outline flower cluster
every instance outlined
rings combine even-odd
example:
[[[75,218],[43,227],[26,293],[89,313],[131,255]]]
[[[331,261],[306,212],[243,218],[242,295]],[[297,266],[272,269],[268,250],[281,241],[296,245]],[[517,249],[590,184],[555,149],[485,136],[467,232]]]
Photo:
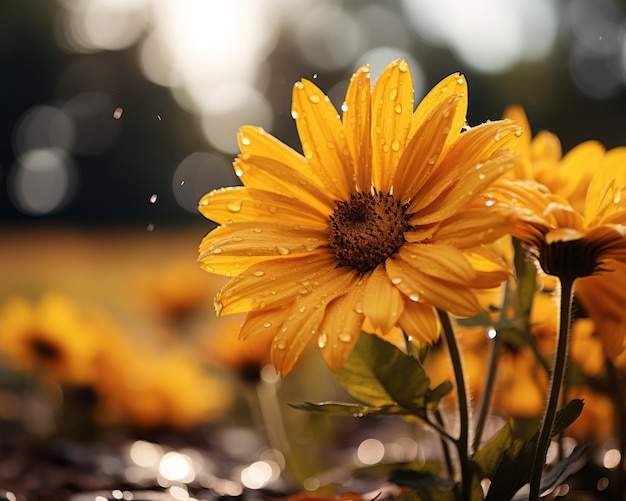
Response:
[[[405,60],[390,63],[372,85],[367,65],[352,76],[339,111],[315,84],[305,79],[294,85],[292,113],[301,142],[301,154],[257,127],[242,127],[238,137],[241,152],[233,164],[243,186],[218,189],[201,198],[199,212],[219,224],[200,243],[199,260],[205,270],[230,277],[215,299],[217,315],[245,313],[240,333],[243,338],[271,337],[271,361],[279,373],[286,376],[310,345],[317,346],[340,383],[363,404],[305,405],[317,411],[412,415],[433,428],[458,449],[457,467],[449,463],[450,484],[433,481],[422,491],[439,500],[454,492],[462,499],[509,499],[527,482],[533,500],[554,487],[548,478],[541,479],[550,438],[564,431],[581,414],[580,398],[558,409],[571,337],[577,339],[570,359],[590,377],[598,379],[608,365],[619,370],[626,329],[624,274],[626,270],[626,147],[607,151],[594,140],[582,144],[563,156],[558,138],[545,130],[533,137],[523,109],[514,106],[502,118],[471,127],[467,122],[468,90],[465,76],[456,73],[440,81],[415,107],[411,74]],[[487,442],[481,431],[491,402],[507,417],[526,412],[512,396],[513,389],[533,398],[532,416],[540,415],[546,393],[549,401],[537,433],[521,437],[509,422]],[[455,381],[459,432],[456,436],[447,430],[439,412],[453,386],[432,376],[449,372]],[[494,344],[478,384],[465,363],[485,344]],[[542,348],[538,306],[547,295],[546,315],[554,319]],[[473,435],[468,389],[482,393]],[[557,479],[580,455],[579,450],[552,469]],[[594,347],[597,364],[588,364],[580,345]],[[480,343],[467,342],[467,332],[479,332]],[[507,362],[496,379],[499,358]],[[417,486],[417,475],[404,485]],[[579,306],[572,321],[572,303]],[[427,345],[437,346],[429,357]]]

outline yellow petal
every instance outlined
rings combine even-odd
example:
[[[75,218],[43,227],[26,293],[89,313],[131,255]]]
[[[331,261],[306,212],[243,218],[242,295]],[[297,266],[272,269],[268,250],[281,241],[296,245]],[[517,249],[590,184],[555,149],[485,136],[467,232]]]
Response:
[[[373,183],[376,188],[384,193],[389,193],[392,184],[395,171],[405,147],[405,143],[409,134],[413,112],[413,83],[408,64],[405,60],[396,60],[385,68],[377,80],[372,93],[372,147],[372,167]]]
[[[287,258],[302,254],[306,254],[321,246],[327,245],[327,232],[295,226],[289,226],[276,223],[254,222],[239,222],[218,227],[209,233],[202,241],[200,245],[198,259],[208,271],[229,276],[237,274],[237,270],[242,270],[253,264],[263,261],[281,257]]]
[[[468,288],[452,282],[431,276],[421,272],[399,256],[394,256],[386,260],[387,273],[392,277],[402,277],[402,279],[396,286],[409,300],[424,303],[459,316],[472,316],[481,311],[480,304],[472,291]]]
[[[314,180],[305,173],[295,170],[290,166],[272,158],[256,156],[240,155],[234,162],[235,169],[244,184],[248,188],[273,192],[284,196],[296,198],[313,207],[318,212],[329,214],[335,209],[334,201],[325,190],[321,189]]]
[[[314,84],[306,79],[296,83],[293,89],[293,112],[304,155],[313,170],[321,180],[325,189],[336,198],[345,200],[353,190],[353,162],[340,118],[327,96]]]
[[[289,315],[279,330],[272,344],[271,355],[273,365],[280,374],[285,375],[290,372],[298,358],[310,342],[317,339],[320,335],[319,328],[325,314],[328,304],[347,293],[360,279],[356,272],[343,267],[332,270],[325,275],[323,279],[316,282],[309,294],[298,297],[294,303]]]
[[[371,139],[371,84],[369,67],[363,66],[357,70],[351,79],[346,94],[342,121],[347,141],[354,163],[357,190],[369,192],[372,182],[372,169],[371,160],[372,156]]]
[[[510,233],[515,224],[514,214],[511,208],[504,204],[497,203],[492,205],[480,207],[473,207],[460,211],[441,222],[433,234],[432,239],[442,243],[452,242],[458,247],[466,248],[493,242]]]
[[[559,177],[561,181],[560,186],[554,188],[549,186],[552,191],[562,197],[569,200],[575,192],[579,192],[584,196],[587,192],[592,175],[596,171],[601,164],[605,153],[605,149],[598,141],[587,141],[572,148],[562,159],[558,167]]]
[[[505,172],[513,168],[518,154],[508,149],[494,153],[488,160],[475,164],[474,168],[462,173],[460,178],[450,185],[449,189],[443,190],[431,204],[416,211],[410,223],[419,225],[433,223],[449,217],[469,204]]]
[[[512,271],[506,261],[492,250],[486,247],[475,247],[475,248],[463,251],[463,255],[468,261],[474,270],[474,277],[470,285],[474,289],[492,289],[497,287],[512,276]]]
[[[379,329],[384,333],[388,332],[395,325],[403,310],[404,304],[402,296],[394,284],[397,278],[388,276],[383,265],[379,265],[372,271],[370,275],[365,277],[367,281],[366,294],[363,303],[363,312],[375,329]]]
[[[414,113],[409,136],[413,136],[422,123],[433,111],[442,102],[453,96],[460,98],[460,103],[455,112],[455,120],[451,125],[451,131],[455,132],[459,132],[464,125],[467,111],[468,96],[467,83],[465,77],[459,73],[455,73],[443,79],[436,85],[428,93],[419,103]]]
[[[419,346],[427,344],[434,344],[439,337],[440,328],[437,316],[432,306],[423,303],[411,301],[407,299],[405,302],[405,307],[403,313],[398,322],[400,326],[408,337],[409,335],[413,343]]]
[[[328,228],[328,216],[319,212],[319,206],[312,207],[304,203],[299,199],[261,190],[249,189],[243,186],[234,186],[215,190],[203,196],[199,203],[198,209],[205,217],[222,225],[237,221],[249,221],[253,220],[261,222],[274,223],[279,220],[290,224],[308,227],[323,231]]]
[[[491,159],[493,154],[518,138],[520,128],[508,122],[490,122],[473,128],[463,134],[452,144],[420,190],[411,203],[411,211],[415,213],[422,211],[423,223],[432,222],[436,219],[431,215],[430,205],[435,203],[438,209],[437,214],[442,213],[440,201],[467,175],[469,179],[462,181],[468,186],[475,183],[483,183],[488,173],[491,178],[494,166],[501,176],[506,170],[514,167],[511,157],[512,153],[504,151],[500,153],[502,164],[491,163],[487,166],[486,162]],[[475,168],[481,164],[489,167],[489,171],[479,172],[483,167]],[[467,202],[471,201],[472,196],[465,192],[466,198],[470,198]],[[477,196],[481,193],[475,192],[473,196]],[[484,180],[480,174],[485,174]]]
[[[437,242],[434,244],[408,244],[403,246],[399,251],[400,257],[412,266],[425,274],[451,282],[461,284],[470,284],[474,275],[474,271],[460,250],[452,246]]]
[[[365,289],[364,282],[360,281],[343,296],[336,299],[328,305],[324,319],[320,327],[320,336],[317,341],[324,358],[331,369],[335,369],[343,365],[358,339],[363,324],[364,316],[362,312]]]
[[[403,204],[408,202],[415,197],[417,193],[429,177],[437,162],[441,159],[441,155],[450,135],[459,136],[459,131],[452,128],[462,102],[458,96],[447,97],[432,110],[431,114],[426,117],[408,143],[402,156],[394,177],[394,195],[398,196]]]
[[[252,311],[247,314],[239,332],[240,339],[245,340],[252,336],[262,334],[270,336],[277,333],[280,327],[290,314],[291,308],[291,303],[280,307],[258,311]]]
[[[316,285],[316,281],[320,280],[335,268],[336,263],[334,256],[321,252],[314,252],[307,255],[287,260],[279,259],[264,262],[249,268],[232,279],[220,290],[216,299],[216,308],[219,315],[275,308],[295,301],[298,297],[310,294]]]

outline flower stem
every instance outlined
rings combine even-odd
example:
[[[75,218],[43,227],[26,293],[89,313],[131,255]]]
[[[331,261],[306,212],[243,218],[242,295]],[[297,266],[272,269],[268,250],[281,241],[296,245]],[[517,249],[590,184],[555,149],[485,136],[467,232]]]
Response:
[[[468,398],[462,364],[461,356],[455,334],[448,314],[438,309],[439,320],[440,319],[451,360],[457,389],[457,397],[459,412],[459,436],[454,442],[458,452],[461,471],[461,489],[463,501],[469,501],[471,494],[471,474],[469,458],[469,413]]]
[[[557,346],[550,387],[548,400],[538,440],[530,476],[530,501],[535,501],[539,500],[542,473],[547,453],[549,447],[560,394],[563,384],[569,347],[571,314],[574,279],[567,277],[560,277],[561,285],[561,292],[559,322],[559,328],[557,332]]]

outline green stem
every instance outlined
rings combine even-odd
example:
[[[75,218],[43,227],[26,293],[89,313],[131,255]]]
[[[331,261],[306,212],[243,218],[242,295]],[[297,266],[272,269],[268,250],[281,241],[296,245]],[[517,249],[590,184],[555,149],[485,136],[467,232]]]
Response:
[[[554,422],[558,405],[560,392],[563,384],[569,347],[571,314],[574,279],[566,277],[560,277],[561,285],[561,298],[560,303],[559,326],[557,333],[557,346],[550,387],[548,400],[538,440],[530,476],[530,501],[537,501],[540,495],[541,479],[547,452],[550,444]]]
[[[448,471],[449,476],[451,477],[454,475],[454,471],[450,454],[450,450],[449,445],[445,437],[449,437],[453,442],[454,440],[446,433],[441,435],[441,441],[445,464]],[[437,424],[440,429],[443,429],[444,427],[443,419],[440,410],[435,410],[434,414]]]
[[[463,501],[469,501],[471,496],[471,474],[469,458],[469,409],[467,392],[463,370],[461,357],[458,345],[452,326],[449,315],[445,312],[438,309],[439,318],[442,326],[452,365],[457,389],[457,396],[459,412],[459,435],[458,439],[454,441],[458,452],[461,471],[461,489]]]

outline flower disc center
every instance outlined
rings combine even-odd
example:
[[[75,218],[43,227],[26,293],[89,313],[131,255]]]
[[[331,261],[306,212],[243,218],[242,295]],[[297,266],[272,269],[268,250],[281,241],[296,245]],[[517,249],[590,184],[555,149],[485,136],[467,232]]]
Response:
[[[403,206],[390,195],[365,193],[352,194],[349,201],[337,201],[335,210],[330,217],[329,243],[341,266],[350,266],[357,269],[362,274],[372,270],[400,248],[405,241],[404,235],[411,227],[408,223],[408,216]]]

